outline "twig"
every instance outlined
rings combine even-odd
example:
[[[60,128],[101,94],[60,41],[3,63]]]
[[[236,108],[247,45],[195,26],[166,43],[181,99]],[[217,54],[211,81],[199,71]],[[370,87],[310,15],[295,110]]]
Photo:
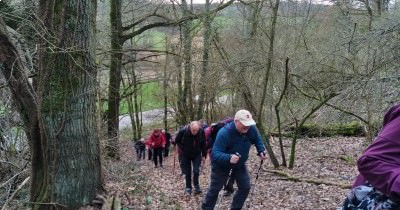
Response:
[[[9,164],[19,169],[21,169],[19,166],[11,162],[6,161],[2,160],[0,160],[0,164],[1,163]]]
[[[18,176],[22,173],[26,172],[28,170],[24,170],[16,174],[4,183],[0,186],[0,188],[1,188],[5,187],[8,183],[9,185],[9,181],[10,183],[14,178]]]
[[[30,179],[30,177],[27,177],[18,187],[13,193],[6,201],[3,206],[1,210],[6,210],[9,202],[14,198],[14,197],[22,188]]]

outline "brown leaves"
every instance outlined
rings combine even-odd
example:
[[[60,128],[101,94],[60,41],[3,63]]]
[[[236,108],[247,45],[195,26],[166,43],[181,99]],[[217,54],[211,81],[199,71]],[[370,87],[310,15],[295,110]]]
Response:
[[[363,138],[352,138],[337,137],[333,138],[311,139],[300,139],[297,146],[295,166],[293,170],[285,168],[278,169],[283,173],[299,179],[293,180],[278,173],[272,173],[273,167],[269,160],[264,161],[264,170],[261,171],[253,193],[249,195],[244,208],[255,209],[337,209],[340,205],[347,193],[347,189],[341,188],[340,184],[351,184],[358,172],[353,164],[363,149]],[[136,157],[131,149],[131,145],[124,145],[125,152],[121,162],[113,163],[113,168],[119,168],[118,174],[108,175],[107,187],[110,193],[120,191],[123,208],[132,209],[201,209],[201,203],[209,185],[210,163],[208,159],[202,169],[200,177],[200,184],[204,192],[200,195],[187,196],[184,192],[186,182],[181,174],[177,156],[175,160],[175,169],[173,168],[174,162],[173,152],[164,162],[164,168],[154,168],[154,163],[147,160],[135,161]],[[253,147],[250,153],[248,164],[252,187],[254,183],[257,170],[260,162]],[[228,209],[231,202],[232,196],[223,198],[220,209]],[[278,145],[274,145],[274,150],[278,151]],[[285,141],[285,145],[289,145],[290,141]],[[114,166],[120,163],[120,167]],[[250,204],[250,196],[252,196]]]

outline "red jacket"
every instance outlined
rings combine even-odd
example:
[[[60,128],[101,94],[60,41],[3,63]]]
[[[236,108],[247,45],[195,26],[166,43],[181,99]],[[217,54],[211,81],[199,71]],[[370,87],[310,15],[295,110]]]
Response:
[[[165,148],[166,140],[164,135],[163,135],[160,131],[158,136],[156,136],[154,135],[154,131],[150,136],[148,141],[152,148]]]

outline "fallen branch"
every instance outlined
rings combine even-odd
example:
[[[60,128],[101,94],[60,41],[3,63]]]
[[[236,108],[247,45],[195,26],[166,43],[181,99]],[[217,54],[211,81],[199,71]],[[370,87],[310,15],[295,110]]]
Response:
[[[30,177],[27,177],[18,187],[12,194],[5,202],[1,210],[6,210],[9,202],[15,197],[15,196],[23,187],[30,179]]]
[[[283,171],[279,170],[269,169],[265,169],[264,167],[264,171],[275,174],[279,176],[285,177],[286,179],[287,180],[295,182],[303,182],[310,183],[314,184],[319,185],[323,184],[331,186],[337,186],[343,189],[349,189],[351,188],[351,184],[345,183],[335,182],[318,179],[314,179],[297,177],[291,175]]]

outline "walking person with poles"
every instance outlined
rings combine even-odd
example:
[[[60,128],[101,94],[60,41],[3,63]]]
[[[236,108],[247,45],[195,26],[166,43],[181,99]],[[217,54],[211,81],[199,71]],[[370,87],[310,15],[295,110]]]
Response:
[[[235,113],[234,121],[227,124],[218,132],[217,137],[211,152],[211,176],[208,191],[203,201],[202,206],[202,210],[213,210],[216,204],[219,192],[222,188],[229,176],[235,179],[237,183],[238,189],[234,195],[233,200],[229,209],[236,210],[241,209],[250,191],[250,177],[247,169],[246,162],[248,158],[251,145],[254,144],[256,148],[261,160],[265,160],[265,149],[260,135],[250,112],[246,110],[240,110]]]

